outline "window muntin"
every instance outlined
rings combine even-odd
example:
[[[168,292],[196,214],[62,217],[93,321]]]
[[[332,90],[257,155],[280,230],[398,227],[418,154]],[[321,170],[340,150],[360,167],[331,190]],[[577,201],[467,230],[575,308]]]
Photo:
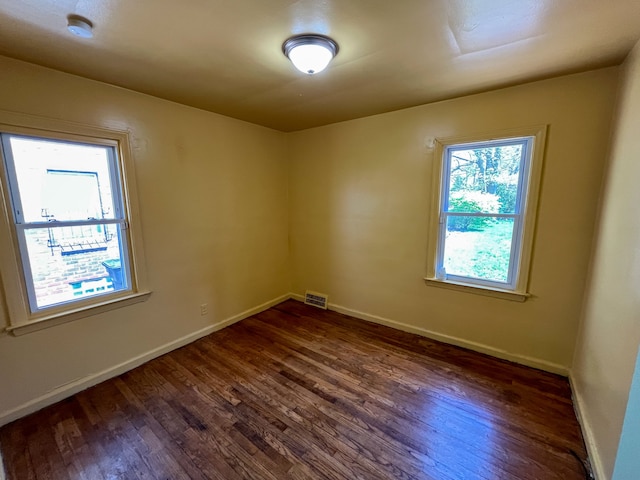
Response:
[[[479,142],[444,145],[439,205],[437,249],[435,263],[435,275],[438,280],[513,291],[518,289],[528,189],[535,135]]]
[[[127,225],[120,181],[117,142],[95,143],[0,132],[4,161],[11,199],[12,215],[29,306],[32,315],[56,306],[73,303],[95,296],[105,296],[132,290],[131,272],[129,258],[129,241],[126,231]]]

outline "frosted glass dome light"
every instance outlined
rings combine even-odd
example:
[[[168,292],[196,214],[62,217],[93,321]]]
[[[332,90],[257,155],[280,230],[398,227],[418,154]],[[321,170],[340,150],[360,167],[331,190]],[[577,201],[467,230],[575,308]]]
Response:
[[[338,51],[338,44],[330,38],[319,35],[300,35],[286,40],[282,47],[284,53],[298,70],[306,74],[312,75],[320,72],[326,68]]]

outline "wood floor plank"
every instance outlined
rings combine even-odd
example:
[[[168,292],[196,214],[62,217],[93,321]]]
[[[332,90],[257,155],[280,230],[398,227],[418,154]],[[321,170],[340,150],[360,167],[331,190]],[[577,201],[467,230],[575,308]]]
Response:
[[[586,448],[573,409],[569,385],[565,378],[339,314],[316,309],[294,301],[286,302],[1,428],[0,443],[9,480],[119,479],[312,480],[396,480],[583,480]]]

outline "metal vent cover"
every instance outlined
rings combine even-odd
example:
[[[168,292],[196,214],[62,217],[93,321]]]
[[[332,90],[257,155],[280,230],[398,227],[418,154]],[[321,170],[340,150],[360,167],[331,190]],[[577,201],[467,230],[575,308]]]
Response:
[[[305,304],[321,308],[326,310],[328,306],[328,295],[320,293],[307,290],[305,296],[304,302]]]

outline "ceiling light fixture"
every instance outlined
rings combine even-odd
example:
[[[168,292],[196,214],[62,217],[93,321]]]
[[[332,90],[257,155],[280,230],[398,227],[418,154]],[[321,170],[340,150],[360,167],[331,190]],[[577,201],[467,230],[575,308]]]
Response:
[[[68,25],[67,27],[70,32],[76,36],[87,39],[93,37],[93,33],[92,31],[93,27],[91,22],[85,18],[73,15],[68,16]]]
[[[306,74],[312,75],[320,72],[325,69],[331,60],[335,57],[338,52],[338,44],[330,38],[325,36],[313,34],[305,34],[292,37],[285,41],[282,47],[283,52],[291,61],[298,70]]]

